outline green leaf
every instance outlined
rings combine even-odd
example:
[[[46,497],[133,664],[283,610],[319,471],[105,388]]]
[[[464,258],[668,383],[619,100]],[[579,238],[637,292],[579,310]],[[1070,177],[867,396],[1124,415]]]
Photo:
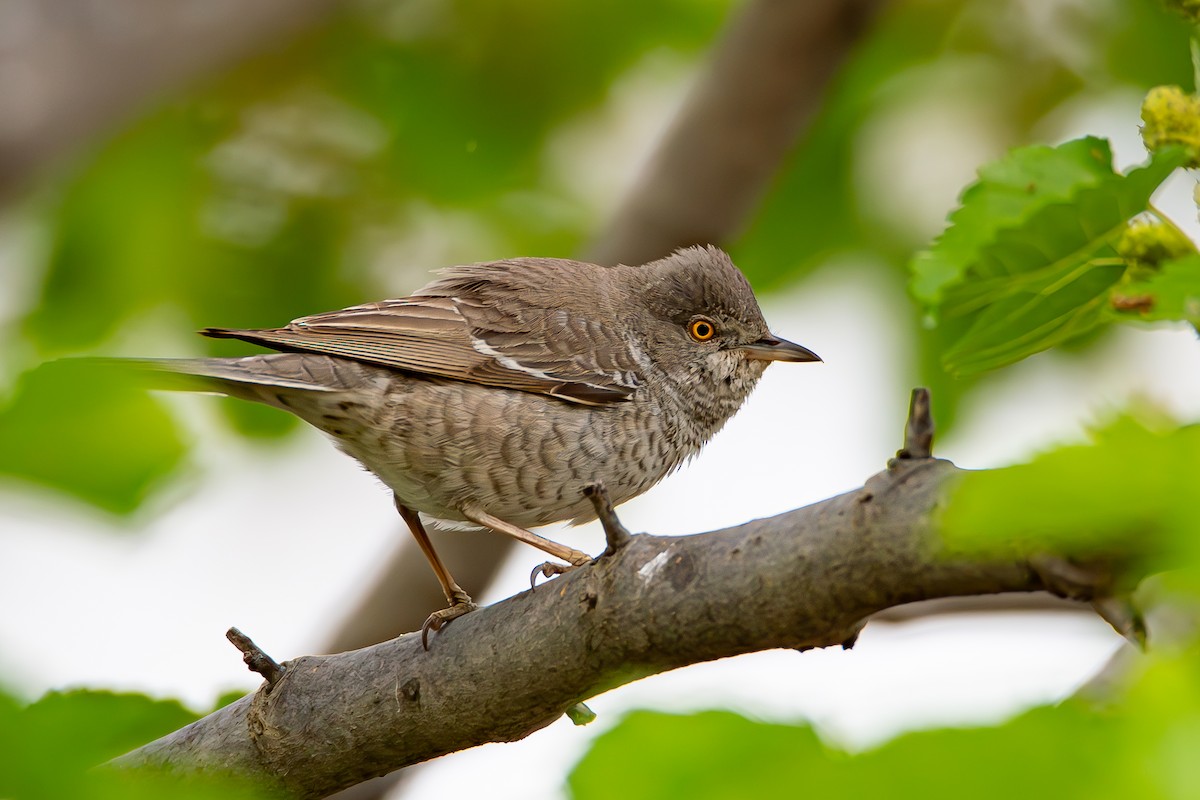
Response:
[[[84,689],[77,689],[63,692],[51,691],[22,711],[22,723],[31,737],[45,737],[54,739],[55,749],[69,755],[70,761],[80,768],[86,768],[105,761],[195,721],[199,716],[175,700],[157,700],[140,694]]]
[[[1110,294],[1108,306],[1108,318],[1121,322],[1156,321],[1186,321],[1200,326],[1200,255],[1193,254],[1189,256],[1164,263],[1158,273],[1144,280],[1122,283],[1113,288]]]
[[[1074,708],[1036,710],[1005,727],[968,730],[942,730],[909,734],[875,750],[854,756],[822,744],[809,727],[755,722],[729,712],[705,712],[685,717],[637,711],[598,739],[568,778],[573,800],[619,797],[628,800],[686,797],[692,800],[720,800],[751,797],[920,798],[924,800],[960,800],[964,797],[1005,800],[1020,796],[1067,798],[1121,797],[1108,766],[1121,740],[1119,727]]]
[[[1018,226],[997,231],[994,241],[979,249],[961,281],[941,287],[940,318],[959,333],[956,344],[945,353],[944,362],[951,373],[968,374],[1003,366],[1078,336],[1103,322],[1108,291],[1123,275],[1126,264],[1118,257],[1113,245],[1132,217],[1146,210],[1151,194],[1185,157],[1178,149],[1155,154],[1147,165],[1122,176],[1116,175],[1076,192],[1070,201],[1045,205]]]
[[[871,750],[854,754],[823,743],[808,726],[761,723],[725,711],[682,716],[635,711],[597,739],[567,779],[573,800],[685,798],[696,800],[809,797],[944,800],[1010,800],[1024,797],[1063,800],[1188,800],[1200,796],[1200,669],[1200,651],[1195,644],[1150,654],[1113,687],[1114,693],[1098,708],[1079,698],[1051,707],[1037,708],[995,727],[931,730],[908,733]]]
[[[74,690],[66,692],[52,692],[25,708],[0,690],[0,797],[24,800],[151,800],[168,797],[178,800],[241,800],[264,796],[238,782],[211,777],[188,779],[133,770],[94,769],[97,765],[195,721],[198,716],[174,700],[156,700],[139,694],[89,690]]]
[[[1125,416],[1091,435],[1094,443],[1058,448],[1023,465],[966,474],[950,498],[941,520],[944,538],[952,548],[970,550],[1018,547],[1027,550],[1108,552],[1135,537],[1145,541],[1147,549],[1195,560],[1200,557],[1200,519],[1195,512],[1195,498],[1200,495],[1200,425],[1162,431]]]
[[[662,798],[692,798],[795,797],[795,786],[808,785],[803,773],[807,762],[821,757],[822,746],[808,727],[756,723],[732,713],[712,711],[684,717],[650,712],[634,712],[596,739],[588,753],[567,778],[574,800],[588,800],[617,797],[627,800],[658,800]]]
[[[982,249],[993,241],[1000,230],[1018,225],[1049,204],[1070,199],[1080,190],[1114,176],[1111,149],[1106,139],[1086,137],[1054,147],[1034,146],[1014,149],[1002,158],[981,168],[978,180],[965,189],[960,199],[960,207],[951,213],[947,230],[928,249],[917,254],[912,263],[912,293],[918,299],[932,306],[938,302],[944,290],[964,279]]]
[[[0,410],[0,473],[32,481],[63,491],[113,513],[128,514],[182,464],[184,448],[175,424],[161,404],[122,375],[78,361],[48,362],[20,376],[10,399]]]

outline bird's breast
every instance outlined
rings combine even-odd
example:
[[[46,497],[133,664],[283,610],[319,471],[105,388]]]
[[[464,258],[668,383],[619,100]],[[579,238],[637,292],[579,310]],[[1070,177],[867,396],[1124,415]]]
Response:
[[[617,504],[645,492],[700,448],[711,434],[705,426],[654,396],[637,395],[630,401],[599,407],[584,406],[538,395],[450,381],[437,381],[398,375],[376,401],[355,407],[364,416],[352,426],[341,425],[340,431],[353,431],[353,436],[335,436],[340,447],[378,476],[406,505],[443,519],[464,519],[459,509],[474,502],[493,514],[525,528],[565,520],[583,521],[594,516],[582,489],[591,482],[602,481]]]

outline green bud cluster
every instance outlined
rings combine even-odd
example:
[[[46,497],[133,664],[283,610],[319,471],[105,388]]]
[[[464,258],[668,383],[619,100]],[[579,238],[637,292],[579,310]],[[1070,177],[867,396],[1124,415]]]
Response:
[[[1186,167],[1200,167],[1200,98],[1186,93],[1178,86],[1159,86],[1150,90],[1142,103],[1141,116],[1143,121],[1142,138],[1148,150],[1154,152],[1169,146],[1183,146],[1190,153]]]
[[[1127,263],[1127,278],[1134,281],[1146,279],[1158,271],[1162,263],[1197,252],[1196,246],[1174,226],[1157,220],[1137,219],[1128,225],[1116,245],[1117,254]]]

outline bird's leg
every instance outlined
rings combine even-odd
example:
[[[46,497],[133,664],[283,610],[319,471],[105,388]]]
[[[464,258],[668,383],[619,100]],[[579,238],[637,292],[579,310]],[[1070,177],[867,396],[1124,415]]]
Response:
[[[505,521],[473,506],[468,506],[460,509],[464,516],[471,521],[524,543],[534,546],[567,563],[546,562],[534,569],[531,575],[531,585],[539,572],[546,577],[564,573],[589,563],[593,560],[591,556],[533,533],[521,527]]]
[[[471,597],[457,584],[435,551],[417,512],[402,504],[398,497],[394,497],[395,506],[406,523],[431,566],[450,605],[446,608],[432,613],[422,625],[422,646],[428,651],[428,634],[430,630],[437,631],[450,621],[476,609]]]
[[[586,485],[583,489],[583,493],[592,503],[606,536],[607,546],[603,555],[608,556],[613,555],[628,544],[632,540],[632,535],[620,521],[616,514],[606,489],[602,482],[597,482]]]

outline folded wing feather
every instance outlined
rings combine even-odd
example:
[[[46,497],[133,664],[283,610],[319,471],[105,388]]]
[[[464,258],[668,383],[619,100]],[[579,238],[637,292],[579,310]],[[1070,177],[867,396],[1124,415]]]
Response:
[[[588,405],[606,405],[629,400],[641,379],[636,361],[619,332],[609,331],[563,309],[547,309],[518,304],[512,309],[501,309],[488,299],[488,286],[480,285],[458,297],[427,295],[377,302],[300,318],[285,327],[273,329],[242,329],[210,328],[201,332],[206,336],[239,339],[283,351],[321,353],[415,373],[552,396],[570,402]]]

